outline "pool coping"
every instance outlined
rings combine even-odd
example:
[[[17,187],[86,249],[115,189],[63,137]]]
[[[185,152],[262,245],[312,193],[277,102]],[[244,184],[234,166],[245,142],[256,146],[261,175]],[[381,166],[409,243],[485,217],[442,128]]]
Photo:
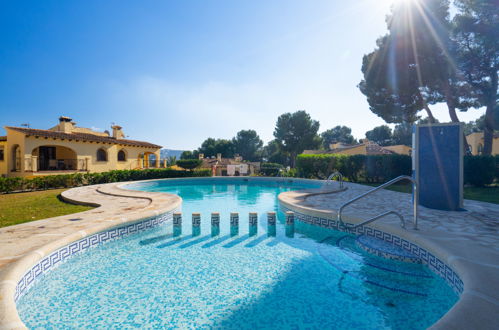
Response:
[[[26,329],[18,314],[14,298],[16,287],[21,279],[30,268],[55,251],[70,244],[92,235],[135,223],[170,212],[179,207],[183,200],[178,196],[169,194],[138,191],[124,188],[128,184],[157,181],[158,179],[116,183],[98,185],[97,191],[101,194],[124,198],[146,199],[150,201],[148,206],[140,210],[126,213],[126,216],[103,219],[102,224],[91,226],[68,235],[27,253],[14,262],[0,269],[0,329]],[[481,321],[480,328],[498,328],[499,319],[493,315],[499,315],[499,291],[487,287],[487,282],[480,273],[481,268],[479,263],[470,264],[465,262],[466,258],[460,256],[453,251],[448,251],[439,243],[422,236],[421,233],[403,229],[391,223],[377,222],[368,227],[399,236],[435,254],[455,271],[464,283],[464,289],[457,303],[436,323],[431,327],[437,329],[468,329],[477,327],[477,320]],[[278,196],[280,204],[299,215],[333,220],[337,216],[333,210],[327,211],[300,205],[283,193]],[[248,179],[252,181],[276,181],[276,178],[246,177],[200,177],[191,178],[159,179],[160,180],[207,180],[212,179],[221,180]],[[67,191],[72,193],[63,194],[63,198],[74,203],[89,203],[85,198],[80,198],[74,193],[78,188],[74,188]],[[318,180],[284,178],[279,180],[291,180],[295,182],[318,182]],[[353,217],[344,217],[348,223],[358,223],[361,219]],[[317,189],[307,189],[307,194],[322,193]],[[477,285],[484,289],[480,292],[476,290]],[[495,296],[489,296],[482,292],[489,292]],[[490,276],[489,268],[485,274]],[[100,208],[107,206],[101,204]],[[494,274],[499,274],[497,269]]]

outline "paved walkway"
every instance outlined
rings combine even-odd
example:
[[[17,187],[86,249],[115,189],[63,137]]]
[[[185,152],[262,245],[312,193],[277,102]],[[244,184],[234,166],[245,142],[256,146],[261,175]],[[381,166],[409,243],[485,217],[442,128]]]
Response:
[[[138,217],[142,218],[146,212],[160,211],[165,206],[180,198],[175,196],[166,194],[129,191],[118,188],[116,184],[110,185],[99,185],[75,188],[63,192],[63,198],[76,203],[97,206],[96,208],[88,211],[35,221],[7,227],[0,229],[0,273],[3,268],[26,254],[58,239],[83,230],[87,230],[98,225],[107,224],[111,226]]]
[[[356,223],[389,210],[396,210],[402,214],[406,220],[407,229],[401,228],[399,218],[395,216],[388,216],[369,225],[383,231],[395,234],[430,250],[458,273],[464,283],[464,291],[459,301],[449,313],[434,326],[456,329],[499,329],[499,205],[469,200],[465,200],[464,207],[466,211],[453,212],[434,210],[419,206],[419,231],[412,230],[412,206],[411,195],[385,190],[381,190],[358,201],[344,209],[344,219]],[[347,201],[373,188],[357,184],[345,183],[348,188],[345,192],[310,195],[303,191],[293,191],[282,193],[278,198],[287,205],[298,207],[303,213],[336,219],[338,208]]]

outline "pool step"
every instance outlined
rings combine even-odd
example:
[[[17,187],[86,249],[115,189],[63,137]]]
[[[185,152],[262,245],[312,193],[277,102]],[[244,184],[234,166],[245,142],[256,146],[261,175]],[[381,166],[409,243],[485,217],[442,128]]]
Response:
[[[364,263],[375,268],[378,268],[386,271],[399,273],[419,277],[430,277],[432,276],[430,271],[422,267],[420,263],[410,263],[389,259],[373,254],[367,252],[358,246],[356,239],[356,237],[350,236],[340,238],[337,242],[337,246],[347,253],[351,253],[351,257],[363,260]]]
[[[367,252],[359,246],[354,236],[345,236],[335,241],[319,244],[318,249],[319,254],[330,264],[346,275],[351,276],[353,280],[360,281],[368,285],[386,289],[392,292],[409,294],[413,295],[424,296],[427,287],[433,280],[433,276],[425,270],[421,264],[404,262],[397,260],[390,260]]]
[[[421,264],[422,260],[418,257],[410,252],[401,248],[395,245],[385,241],[374,237],[365,235],[362,235],[357,237],[355,241],[358,247],[367,252],[373,254],[377,256],[382,257],[393,260],[402,261],[404,262]]]
[[[319,253],[323,258],[340,271],[345,272],[358,273],[360,278],[385,282],[386,281],[400,284],[419,285],[432,278],[432,276],[423,270],[421,264],[416,267],[402,267],[412,264],[404,264],[400,265],[393,261],[387,260],[383,260],[379,257],[373,258],[369,256],[364,256],[352,251],[334,246],[320,247]]]

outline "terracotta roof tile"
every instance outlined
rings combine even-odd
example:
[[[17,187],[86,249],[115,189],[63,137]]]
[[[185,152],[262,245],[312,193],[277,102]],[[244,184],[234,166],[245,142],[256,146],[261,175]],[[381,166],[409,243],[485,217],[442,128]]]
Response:
[[[7,126],[6,128],[14,130],[23,133],[28,136],[36,136],[63,139],[79,140],[83,141],[108,143],[125,145],[132,146],[152,148],[161,148],[161,146],[153,144],[148,142],[132,140],[124,139],[118,139],[111,137],[101,136],[85,133],[67,133],[55,131],[28,128],[12,127]]]

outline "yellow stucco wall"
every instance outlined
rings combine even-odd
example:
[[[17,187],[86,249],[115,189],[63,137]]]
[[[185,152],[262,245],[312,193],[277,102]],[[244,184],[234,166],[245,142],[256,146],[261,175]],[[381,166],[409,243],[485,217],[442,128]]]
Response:
[[[467,136],[466,137],[468,143],[471,148],[471,151],[472,155],[477,155],[479,154],[479,150],[483,149],[484,142],[483,137],[483,132],[477,132],[471,134]],[[492,151],[492,155],[498,155],[499,153],[499,138],[494,138],[493,140]]]
[[[398,154],[405,155],[411,155],[412,148],[408,146],[402,145],[395,145],[391,146],[384,146],[383,148],[394,152]]]
[[[76,152],[77,163],[80,165],[87,164],[87,171],[92,172],[102,172],[119,169],[135,169],[140,167],[139,155],[146,153],[154,153],[159,160],[160,154],[160,148],[150,148],[129,146],[125,146],[116,144],[89,142],[62,140],[58,139],[41,137],[37,138],[32,136],[27,137],[22,133],[7,128],[7,141],[5,144],[5,158],[4,162],[0,162],[0,175],[9,176],[25,176],[50,174],[43,171],[35,173],[30,171],[26,171],[29,161],[24,159],[32,159],[32,156],[38,156],[37,151],[39,146],[46,146],[65,147],[70,149],[56,148],[56,159],[73,159]],[[19,145],[21,157],[21,170],[16,172],[12,171],[15,161],[12,154],[12,150],[15,145]],[[107,161],[97,161],[97,149],[104,149],[107,153]],[[118,150],[124,150],[127,156],[125,161],[118,161]]]
[[[0,176],[5,173],[7,172],[7,159],[6,161],[7,155],[7,142],[5,141],[0,141],[0,148],[3,148],[4,154],[4,160],[0,160]]]

